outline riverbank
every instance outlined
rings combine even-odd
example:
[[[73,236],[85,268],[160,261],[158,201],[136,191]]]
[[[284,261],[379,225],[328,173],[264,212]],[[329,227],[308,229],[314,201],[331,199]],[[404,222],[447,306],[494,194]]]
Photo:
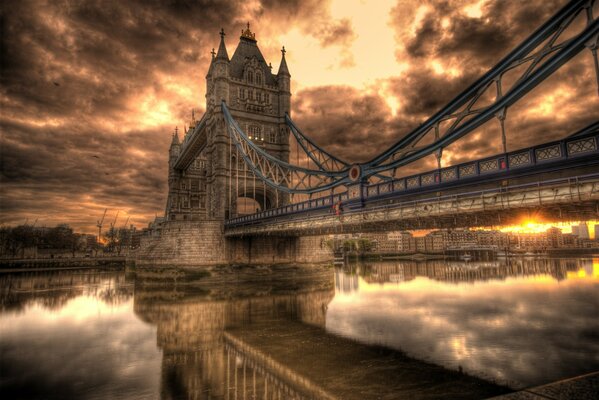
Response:
[[[41,270],[77,269],[96,268],[124,268],[126,263],[126,257],[73,257],[71,258],[53,258],[9,259],[0,259],[0,273]]]

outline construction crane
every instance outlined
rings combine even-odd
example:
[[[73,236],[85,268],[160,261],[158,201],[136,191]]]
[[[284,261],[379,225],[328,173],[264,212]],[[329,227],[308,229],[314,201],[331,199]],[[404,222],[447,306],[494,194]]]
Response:
[[[101,232],[104,220],[107,212],[107,208],[106,208],[101,219],[97,221],[98,232],[98,236],[97,241],[98,245],[100,244]]]
[[[120,212],[120,210],[117,210],[117,212],[113,221],[110,225],[111,229],[114,229],[116,222],[118,218],[118,216]]]
[[[116,227],[115,229],[116,224],[120,211],[118,209],[114,219],[110,225],[109,238],[109,251],[113,251],[114,249],[116,232],[115,231]]]
[[[125,239],[129,242],[129,234],[127,226],[130,219],[130,216],[128,216],[126,221],[123,226],[122,230],[122,234],[121,239],[118,244],[118,254],[120,255]]]

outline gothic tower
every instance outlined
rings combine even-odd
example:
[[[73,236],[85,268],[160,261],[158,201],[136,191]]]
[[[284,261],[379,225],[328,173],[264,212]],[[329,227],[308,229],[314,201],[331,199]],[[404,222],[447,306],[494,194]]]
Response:
[[[266,186],[251,174],[231,145],[221,109],[221,102],[225,101],[233,116],[242,128],[255,143],[271,154],[285,161],[289,161],[289,131],[285,123],[285,113],[290,113],[290,75],[285,59],[284,49],[278,73],[273,75],[271,65],[267,64],[257,44],[255,34],[251,32],[248,24],[246,29],[242,30],[238,45],[232,57],[229,59],[225,43],[225,32],[221,30],[218,50],[213,56],[206,78],[206,125],[207,143],[203,153],[209,165],[206,178],[208,203],[207,210],[207,218],[219,219],[244,213],[256,212],[255,208],[264,209],[283,205],[287,203],[287,196],[276,192]]]

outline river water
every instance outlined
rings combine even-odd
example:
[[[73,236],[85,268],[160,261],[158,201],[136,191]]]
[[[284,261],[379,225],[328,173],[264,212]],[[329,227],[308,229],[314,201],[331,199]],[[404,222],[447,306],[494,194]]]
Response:
[[[339,268],[294,266],[216,269],[208,273],[158,269],[149,273],[127,274],[121,271],[78,270],[0,274],[0,398],[79,399],[275,399],[482,398],[599,370],[599,258],[549,259],[534,258],[492,262],[351,262]]]

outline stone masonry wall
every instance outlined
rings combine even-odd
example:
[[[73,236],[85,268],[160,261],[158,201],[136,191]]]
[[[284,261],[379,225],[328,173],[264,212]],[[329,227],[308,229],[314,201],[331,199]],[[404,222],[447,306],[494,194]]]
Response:
[[[160,236],[143,238],[140,247],[135,256],[136,265],[212,265],[226,263],[224,238],[222,221],[214,220],[206,221],[169,221],[164,224]]]
[[[291,262],[306,263],[313,263],[329,261],[333,259],[332,251],[325,245],[330,236],[292,237],[257,237],[231,238],[227,239],[228,259],[233,263],[247,263],[251,264],[274,263],[287,263]]]
[[[189,266],[215,265],[228,263],[259,264],[290,263],[294,262],[303,263],[314,263],[330,261],[333,257],[331,250],[325,245],[330,236],[288,237],[249,237],[224,239],[222,222],[215,220],[209,221],[165,221],[159,236],[147,237],[143,238],[139,249],[135,255],[135,265],[158,266],[170,265]]]

